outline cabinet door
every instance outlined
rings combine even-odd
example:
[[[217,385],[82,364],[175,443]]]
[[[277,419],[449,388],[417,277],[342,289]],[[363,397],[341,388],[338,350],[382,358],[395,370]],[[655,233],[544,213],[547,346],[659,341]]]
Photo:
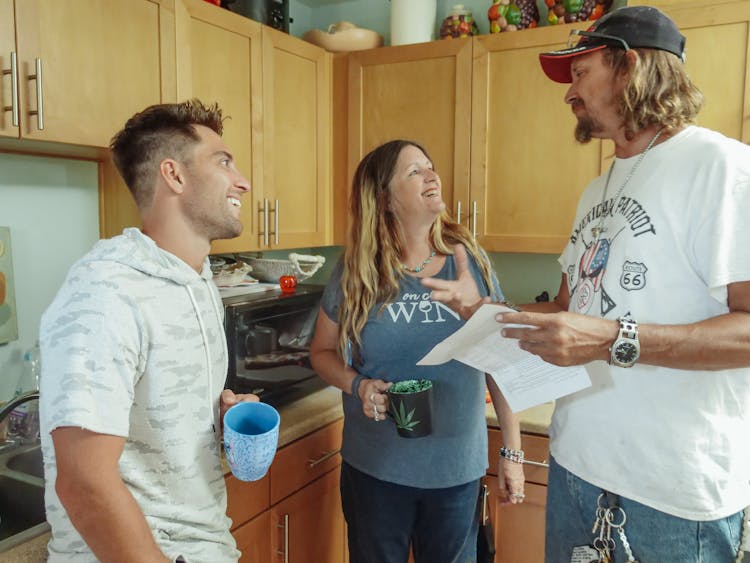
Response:
[[[709,7],[705,3],[674,1],[656,3],[632,1],[628,5],[637,4],[655,5],[672,17],[686,38],[686,69],[691,79],[704,94],[704,105],[697,118],[697,124],[746,143],[750,141],[750,69],[748,65],[748,50],[750,46],[750,4],[747,0],[718,3]],[[605,141],[604,152],[607,167],[615,152],[611,141]]]
[[[343,418],[317,430],[287,445],[278,451],[269,472],[271,477],[270,502],[274,504],[327,472],[340,465],[341,459],[339,453],[341,446],[343,423]]]
[[[0,136],[19,137],[19,127],[13,125],[13,107],[15,112],[19,111],[17,98],[13,94],[13,84],[18,75],[14,78],[11,74],[11,59],[18,56],[15,42],[14,11],[13,0],[0,0],[0,72],[0,112]]]
[[[271,511],[265,511],[252,520],[233,530],[232,533],[237,543],[237,547],[242,554],[239,561],[242,563],[265,563],[276,560],[271,550],[271,539],[273,532],[271,528]]]
[[[331,240],[330,142],[331,55],[321,48],[273,29],[263,26],[263,41],[264,165],[264,196],[268,201],[270,213],[268,245],[272,248],[289,248],[328,245]]]
[[[341,505],[339,483],[340,467],[329,472],[278,504],[271,509],[274,532],[272,536],[272,549],[279,554],[279,559],[289,563],[342,563],[345,559],[345,525]]]
[[[565,246],[573,223],[577,201],[583,189],[601,170],[601,142],[596,140],[581,146],[574,139],[575,118],[563,99],[567,86],[550,81],[541,70],[538,58],[540,52],[556,49],[564,45],[572,26],[564,25],[518,33],[499,34],[474,38],[474,57],[472,119],[471,189],[472,211],[476,205],[476,230],[481,244],[489,251],[559,253]]]
[[[546,495],[546,486],[526,482],[525,488],[525,498],[523,504],[502,504],[503,499],[500,497],[497,476],[488,476],[485,481],[489,487],[491,516],[493,522],[495,537],[496,554],[495,561],[503,562],[544,563],[544,542]]]
[[[750,69],[748,65],[748,52],[750,32],[750,2],[744,1],[716,5],[679,9],[664,9],[673,18],[687,39],[686,46],[686,68],[691,80],[702,90],[706,101],[696,121],[699,125],[716,130],[727,136],[746,142],[750,141]],[[710,13],[710,20],[705,16]]]
[[[123,126],[127,118],[146,107],[174,95],[174,66],[166,51],[161,49],[160,41],[173,33],[174,14],[166,0],[16,0],[15,12],[20,108],[20,137],[25,138],[107,148],[113,134]],[[5,46],[2,56],[7,57]]]
[[[211,253],[247,251],[258,248],[258,222],[257,205],[261,198],[262,188],[261,136],[262,120],[261,95],[261,27],[259,23],[199,0],[181,0],[177,13],[177,66],[179,75],[178,92],[180,99],[197,97],[207,104],[218,103],[225,116],[223,137],[233,156],[237,167],[250,182],[252,190],[242,197],[241,218],[244,226],[243,233],[235,239],[213,241]]]
[[[380,144],[395,139],[413,140],[423,145],[430,155],[442,181],[443,199],[456,218],[465,220],[467,212],[471,131],[471,67],[472,43],[469,39],[433,42],[426,44],[401,46],[350,53],[349,58],[349,105],[348,179],[349,185],[359,162],[364,155]],[[458,204],[462,205],[460,218],[458,214]]]

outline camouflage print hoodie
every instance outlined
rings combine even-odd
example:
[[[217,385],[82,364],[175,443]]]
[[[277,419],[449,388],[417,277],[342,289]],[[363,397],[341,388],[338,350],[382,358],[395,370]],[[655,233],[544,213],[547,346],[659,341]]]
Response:
[[[42,317],[40,334],[42,355],[41,402],[42,445],[45,465],[47,518],[52,528],[49,562],[97,561],[71,523],[55,492],[56,460],[50,433],[58,427],[75,426],[99,433],[123,437],[127,440],[119,463],[121,477],[143,511],[158,545],[172,560],[182,555],[187,562],[223,563],[237,560],[239,553],[229,532],[230,521],[226,514],[226,495],[218,443],[218,397],[223,387],[227,366],[227,351],[223,325],[223,308],[206,259],[200,274],[138,230],[127,229],[119,236],[98,242],[88,254],[74,264],[54,300]]]

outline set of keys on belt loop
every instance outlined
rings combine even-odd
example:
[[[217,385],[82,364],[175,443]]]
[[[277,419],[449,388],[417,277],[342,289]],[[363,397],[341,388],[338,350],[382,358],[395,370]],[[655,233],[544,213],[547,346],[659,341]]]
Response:
[[[601,493],[597,500],[596,518],[592,530],[592,534],[599,532],[598,536],[594,538],[593,546],[599,554],[599,563],[611,563],[612,559],[612,554],[615,548],[615,540],[611,537],[613,529],[616,532],[621,542],[629,563],[638,563],[634,556],[628,540],[625,534],[624,528],[627,518],[625,511],[620,507],[616,505],[608,507],[609,501],[605,493]]]

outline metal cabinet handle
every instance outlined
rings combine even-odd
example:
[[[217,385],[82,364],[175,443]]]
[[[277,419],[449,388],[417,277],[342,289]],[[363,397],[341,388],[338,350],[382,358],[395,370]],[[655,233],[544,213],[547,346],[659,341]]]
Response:
[[[462,209],[461,200],[458,200],[457,204],[456,217],[456,221],[460,226],[461,222],[461,213]]]
[[[277,524],[277,528],[284,528],[284,548],[283,552],[278,550],[276,554],[284,556],[284,563],[289,563],[289,515],[288,513],[284,515],[284,524]]]
[[[274,237],[275,245],[278,246],[279,242],[279,224],[280,218],[279,220],[280,211],[279,200],[275,198],[275,209],[274,207],[275,224]]]
[[[477,234],[477,215],[478,209],[477,202],[475,199],[472,203],[472,230],[473,236],[476,240]]]
[[[2,70],[2,75],[11,74],[11,106],[3,106],[3,111],[12,111],[12,124],[15,128],[19,126],[19,108],[18,85],[18,73],[17,56],[16,52],[10,52],[11,62],[11,68]]]
[[[488,488],[486,484],[482,483],[482,504],[480,525],[485,525],[489,517],[487,507],[488,509],[488,497],[489,493]]]
[[[40,58],[35,58],[36,69],[36,73],[28,76],[28,81],[36,80],[37,110],[30,110],[28,115],[37,115],[37,126],[38,130],[44,130],[43,101],[43,89],[42,66],[42,62]]]
[[[545,468],[549,469],[549,463],[546,462],[546,460],[541,462],[533,461],[526,459],[524,459],[523,463],[527,465],[531,465],[533,466]]]
[[[263,231],[258,234],[263,237],[263,244],[267,247],[269,243],[269,216],[268,200],[266,197],[261,205],[259,202],[259,213],[262,214],[263,220]]]
[[[316,459],[312,460],[308,460],[308,467],[313,468],[323,462],[340,453],[341,449],[336,449],[331,451],[326,452],[320,457]]]

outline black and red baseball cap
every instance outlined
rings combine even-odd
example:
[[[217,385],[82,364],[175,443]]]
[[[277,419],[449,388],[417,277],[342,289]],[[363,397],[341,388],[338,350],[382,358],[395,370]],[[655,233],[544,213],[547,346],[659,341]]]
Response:
[[[646,6],[621,7],[604,15],[587,30],[572,30],[570,34],[582,37],[575,46],[556,51],[539,54],[542,69],[551,80],[562,83],[570,83],[572,79],[570,67],[574,57],[609,47],[628,49],[633,48],[647,48],[663,50],[672,53],[684,62],[686,38],[681,34],[673,21],[658,9]]]

